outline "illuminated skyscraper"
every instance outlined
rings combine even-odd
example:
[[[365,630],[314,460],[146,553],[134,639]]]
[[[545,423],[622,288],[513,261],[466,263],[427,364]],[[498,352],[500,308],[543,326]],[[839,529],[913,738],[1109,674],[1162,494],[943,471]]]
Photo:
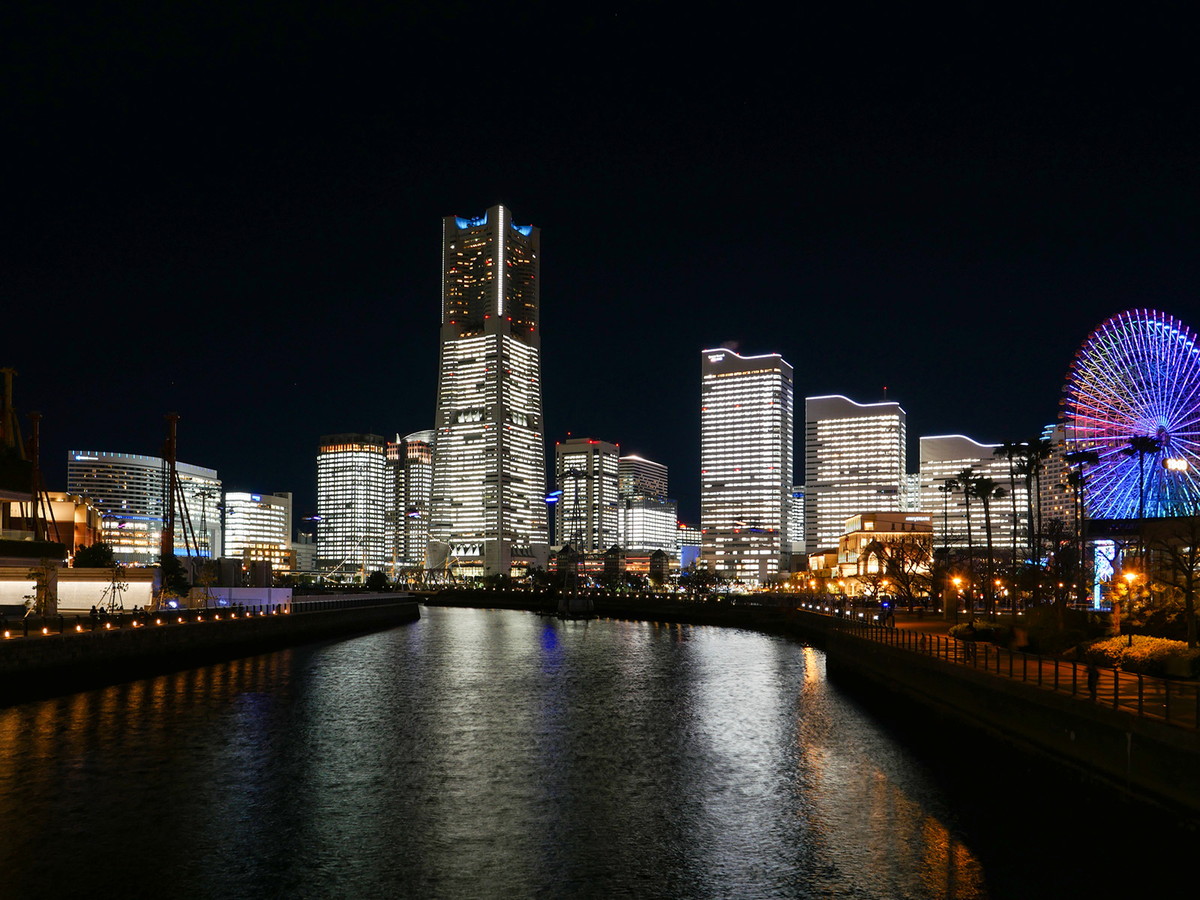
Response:
[[[112,546],[115,559],[122,564],[149,565],[158,564],[168,481],[167,463],[161,458],[134,454],[73,450],[68,452],[68,492],[91,498],[102,515],[102,540]],[[222,487],[217,470],[176,462],[176,470],[187,508],[186,520],[182,509],[176,509],[175,556],[219,557],[222,552],[221,518],[218,508]],[[196,546],[189,546],[194,534]]]
[[[701,410],[701,559],[711,569],[727,577],[750,583],[761,583],[778,574],[786,564],[787,519],[792,483],[793,419],[793,369],[779,354],[743,357],[728,349],[703,350]]]
[[[545,564],[548,548],[540,361],[539,228],[514,224],[506,207],[494,206],[479,218],[444,218],[439,382],[437,396],[430,538],[460,571],[470,574],[509,574],[515,565]]]
[[[432,489],[433,449],[434,432],[429,430],[415,432],[387,444],[387,459],[390,476],[390,496],[387,504],[388,530],[391,542],[391,560],[397,570],[423,567],[428,549],[430,504]]]
[[[225,556],[240,559],[245,563],[268,560],[276,571],[295,568],[291,547],[292,494],[287,492],[271,494],[255,494],[244,492],[227,492],[224,496],[225,534]]]
[[[386,441],[379,435],[349,433],[323,436],[320,440],[317,459],[317,558],[320,571],[344,581],[365,579],[375,571],[390,572],[390,558],[387,546],[385,511],[389,492],[386,483]]]
[[[668,470],[666,465],[635,455],[621,456],[618,463],[620,518],[620,545],[630,553],[647,553],[660,549],[673,557],[678,557],[678,511],[676,501],[668,498]]]
[[[968,544],[968,509],[971,541],[977,548],[984,546],[986,527],[984,506],[976,499],[967,500],[959,488],[946,490],[946,481],[955,478],[968,468],[978,477],[989,478],[1012,495],[990,501],[993,547],[1010,552],[1016,540],[1018,550],[1024,546],[1028,516],[1028,502],[1025,484],[1020,475],[1010,480],[1010,463],[1006,457],[996,455],[1000,444],[982,444],[961,434],[920,437],[920,486],[921,510],[932,516],[935,547],[967,548]]]
[[[847,519],[860,513],[898,511],[904,508],[906,412],[895,402],[860,404],[840,395],[806,397],[805,466],[805,552],[837,547]]]
[[[612,443],[591,439],[572,439],[556,444],[556,485],[563,493],[556,507],[555,536],[558,544],[568,544],[578,552],[604,552],[619,543],[618,487],[618,469],[619,447]]]

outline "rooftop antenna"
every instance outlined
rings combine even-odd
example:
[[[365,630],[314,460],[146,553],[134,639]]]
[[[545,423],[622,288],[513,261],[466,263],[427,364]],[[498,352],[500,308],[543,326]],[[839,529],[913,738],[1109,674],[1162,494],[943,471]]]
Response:
[[[883,387],[883,398],[885,402],[887,401],[888,389],[888,388],[885,384]]]
[[[13,380],[17,373],[13,368],[0,368],[0,373],[3,377],[3,391],[0,395],[0,447],[7,447],[14,451],[18,459],[25,459],[24,449],[19,424],[13,404]]]
[[[40,541],[49,540],[49,530],[53,530],[56,541],[61,542],[61,536],[50,505],[49,496],[45,487],[40,467],[40,422],[43,416],[38,412],[30,412],[29,417],[32,424],[29,455],[32,465],[30,517],[33,523],[34,539]]]

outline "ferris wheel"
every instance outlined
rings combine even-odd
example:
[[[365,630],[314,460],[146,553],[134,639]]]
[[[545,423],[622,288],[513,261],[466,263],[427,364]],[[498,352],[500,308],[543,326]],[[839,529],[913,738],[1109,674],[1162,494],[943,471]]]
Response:
[[[1105,321],[1085,340],[1072,363],[1064,390],[1063,417],[1068,451],[1092,450],[1099,460],[1086,469],[1086,504],[1090,515],[1097,518],[1136,518],[1143,505],[1147,518],[1200,513],[1200,341],[1185,325],[1167,314],[1151,310],[1127,310]]]

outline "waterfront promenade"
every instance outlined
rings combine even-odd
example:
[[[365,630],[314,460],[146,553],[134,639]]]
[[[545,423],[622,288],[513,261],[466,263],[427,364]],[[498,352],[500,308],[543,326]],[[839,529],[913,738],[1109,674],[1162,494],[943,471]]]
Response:
[[[983,641],[973,642],[954,639],[947,634],[952,623],[937,617],[897,613],[895,628],[863,620],[847,620],[844,628],[855,636],[1009,680],[1016,681],[1138,717],[1158,720],[1174,726],[1194,730],[1200,727],[1200,686],[1195,679],[1161,678],[1109,667],[1096,666],[1094,693],[1088,681],[1088,666],[1081,662],[1011,650]]]

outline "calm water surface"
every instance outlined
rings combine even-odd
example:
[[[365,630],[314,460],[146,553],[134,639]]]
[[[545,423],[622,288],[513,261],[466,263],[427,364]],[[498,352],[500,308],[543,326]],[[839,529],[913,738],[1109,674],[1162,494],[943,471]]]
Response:
[[[965,802],[931,765],[916,757],[826,679],[823,654],[794,642],[741,630],[607,621],[564,623],[518,612],[426,608],[420,623],[340,642],[295,649],[0,711],[0,895],[18,897],[807,897],[895,898],[1053,896],[1038,873],[1061,854],[1036,849],[1075,824],[1056,809],[1057,824],[1042,835],[1007,790],[990,791],[997,813]]]

